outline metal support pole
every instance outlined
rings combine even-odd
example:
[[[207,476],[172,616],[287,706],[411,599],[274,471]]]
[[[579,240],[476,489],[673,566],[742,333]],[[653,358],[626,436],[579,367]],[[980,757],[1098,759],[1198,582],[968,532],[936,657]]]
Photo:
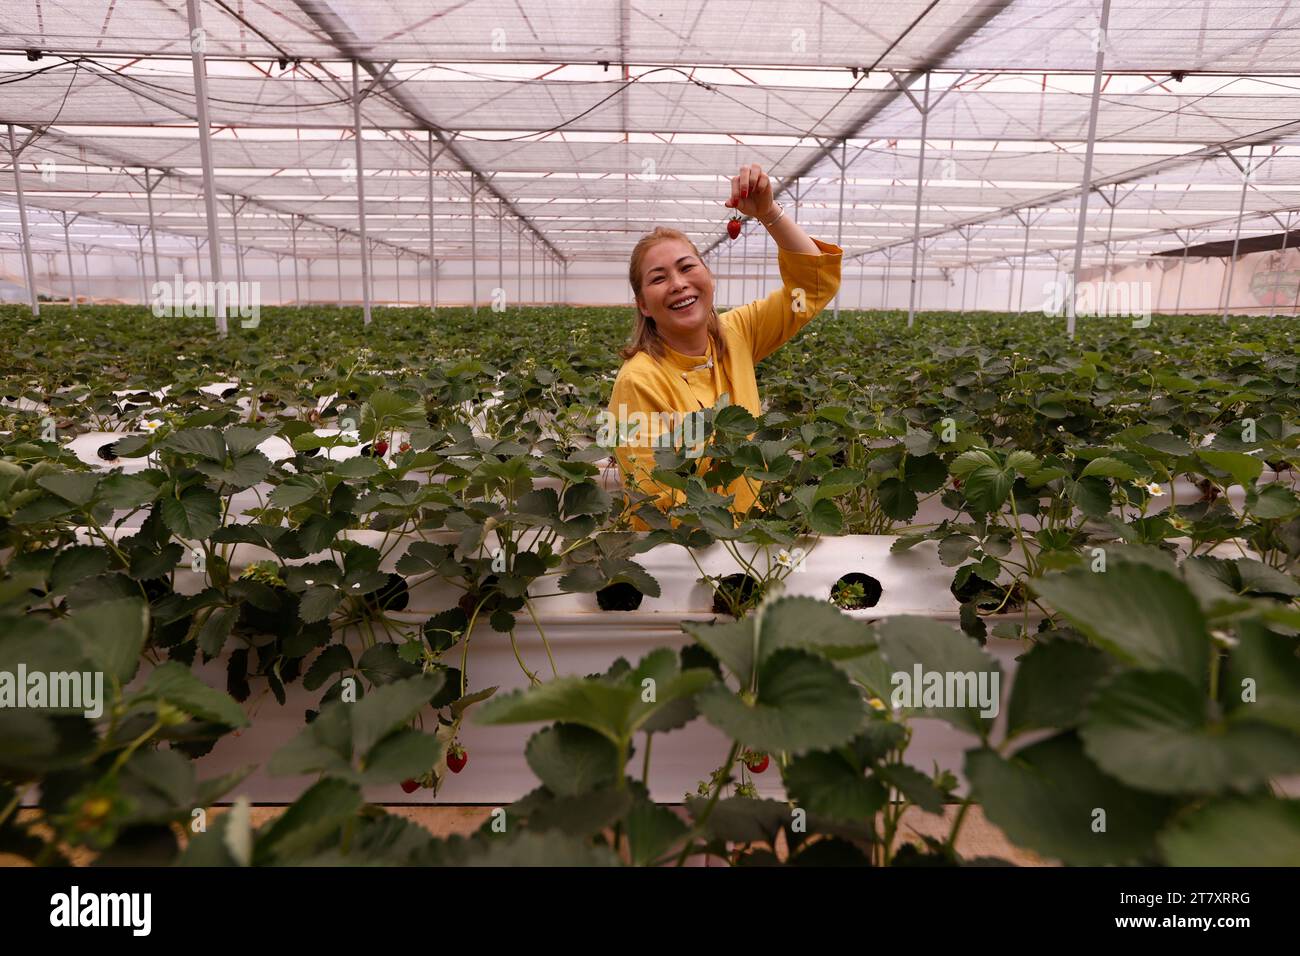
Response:
[[[277,299],[279,304],[283,305],[284,294],[283,293],[283,285],[281,263],[281,256],[277,254],[275,256],[277,287]]]
[[[395,274],[396,296],[396,305],[401,305],[401,290],[400,279],[401,255],[400,250],[395,250]]]
[[[918,260],[920,248],[919,236],[921,217],[922,187],[923,183],[926,141],[928,126],[930,83],[930,72],[925,73],[924,92],[924,103],[921,109],[921,133],[917,172],[917,182],[913,242],[909,306],[908,327],[913,326],[916,310],[917,278]]]
[[[141,300],[141,305],[149,305],[149,299],[144,262],[144,250],[143,235],[144,231],[143,227],[137,226],[136,229],[137,233],[138,253],[137,257],[138,267],[138,274],[140,282]]]
[[[843,213],[844,195],[847,165],[846,160],[847,138],[841,141],[841,156],[839,164],[840,176],[837,221],[837,246],[843,247]],[[840,309],[840,298],[837,292],[834,303],[833,318],[838,321]]]
[[[522,282],[522,243],[523,229],[522,225],[517,231],[516,268],[516,312],[520,309],[523,301]]]
[[[196,263],[196,270],[199,283],[203,281],[202,262],[201,250],[202,242],[201,238],[195,237],[194,240]]]
[[[498,287],[504,295],[503,237],[504,223],[504,206],[499,199],[497,204],[498,234]]]
[[[1109,210],[1108,225],[1104,249],[1103,270],[1102,276],[1103,280],[1108,280],[1111,257],[1111,246],[1113,231],[1114,214],[1118,201],[1118,183],[1112,187],[1112,196],[1109,202]]]
[[[151,241],[155,282],[163,281],[160,273],[156,224],[151,194],[163,177],[160,171],[158,180],[150,182],[149,171],[147,167],[144,172],[148,216]]]
[[[359,86],[359,69],[357,61],[352,60],[352,90],[358,209],[363,297],[363,324],[370,325],[371,319],[370,251],[368,246],[365,211],[364,180],[364,164],[361,107],[361,96]]]
[[[470,224],[471,228],[471,286],[472,314],[476,316],[478,304],[477,281],[477,248],[476,225],[476,202],[477,184],[472,175],[471,180]]]
[[[336,268],[337,290],[337,304],[340,308],[343,303],[342,263],[341,256],[341,233],[336,229],[335,241],[336,247]]]
[[[1276,317],[1276,302],[1280,288],[1283,266],[1285,262],[1288,240],[1292,225],[1292,213],[1288,212],[1283,234],[1283,238],[1272,298],[1274,302],[1270,305],[1270,317]]]
[[[1183,285],[1191,236],[1190,231],[1187,237],[1184,241],[1184,250],[1181,258],[1181,262],[1179,282],[1175,306],[1174,314],[1180,314]],[[1177,237],[1177,230],[1174,235]]]
[[[9,149],[18,205],[23,259],[28,287],[30,308],[33,316],[39,316],[40,312],[37,294],[31,238],[19,165],[20,152],[16,146],[13,124],[8,124]]]
[[[69,229],[71,222],[76,220],[77,216],[69,217],[65,211],[61,217],[65,242],[65,247],[71,291],[70,296],[70,301],[74,311],[78,309],[78,296],[70,242]]]
[[[886,255],[886,267],[882,284],[882,310],[887,308],[888,287],[890,280],[890,273],[892,265],[892,255]]]
[[[1111,0],[1102,0],[1092,93],[1091,94],[1087,144],[1085,154],[1083,179],[1080,194],[1080,208],[1067,308],[1067,336],[1074,339],[1076,323],[1076,299],[1075,292],[1082,263],[1082,251],[1086,225],[1088,201],[1090,192],[1099,103],[1102,81],[1106,32],[1108,28]]]
[[[231,201],[232,221],[234,245],[236,260],[237,281],[242,285],[244,281],[243,262],[239,237],[238,220],[238,216],[239,208],[237,204],[237,197],[232,196]]]
[[[296,236],[299,226],[298,222],[291,220],[291,248],[294,266],[294,282],[295,304],[295,308],[301,308],[301,297],[299,281],[299,264],[297,247],[296,242]]]
[[[1243,182],[1232,252],[1223,295],[1223,310],[1222,319],[1226,324],[1230,303],[1232,281],[1235,274],[1235,268],[1247,190],[1253,170],[1253,154],[1254,144],[1249,147],[1246,166],[1243,172]]]
[[[429,221],[428,226],[429,257],[430,267],[430,297],[431,309],[436,315],[437,301],[436,295],[437,267],[437,261],[435,255],[435,239],[434,230],[435,226],[433,158],[433,134],[431,129],[427,137],[428,212]]]
[[[538,304],[537,295],[536,245],[536,243],[530,237],[530,253],[532,272],[530,302],[534,306]]]
[[[204,51],[206,47],[205,36],[201,23],[199,0],[186,0],[195,88],[196,114],[204,189],[205,213],[208,235],[211,280],[214,285],[215,326],[219,335],[225,336],[228,332],[220,255],[220,241],[208,116],[208,99]]]
[[[965,229],[965,253],[964,262],[961,307],[960,312],[964,315],[966,311],[966,293],[971,269],[970,256],[970,246],[972,231],[968,225]]]
[[[88,247],[84,246],[81,251],[83,259],[83,273],[86,279],[87,290],[86,292],[88,303],[93,304],[94,300],[93,287],[91,283],[91,278],[88,255]]]
[[[1029,210],[1026,210],[1024,219],[1025,229],[1025,236],[1022,254],[1021,272],[1020,295],[1018,305],[1017,314],[1022,316],[1024,309],[1024,296],[1027,274],[1027,257],[1030,234],[1031,219]]]

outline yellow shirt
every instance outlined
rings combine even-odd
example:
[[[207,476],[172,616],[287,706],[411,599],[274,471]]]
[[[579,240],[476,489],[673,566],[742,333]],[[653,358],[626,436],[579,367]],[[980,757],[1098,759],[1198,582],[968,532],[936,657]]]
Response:
[[[710,368],[695,369],[715,358],[711,339],[705,355],[689,356],[666,346],[662,361],[642,350],[622,365],[613,387],[608,415],[617,423],[653,418],[671,428],[667,413],[678,413],[677,424],[683,414],[711,407],[726,392],[731,404],[744,406],[754,417],[762,414],[754,366],[799,332],[835,296],[840,284],[842,248],[813,238],[821,253],[800,253],[778,248],[778,264],[784,287],[765,297],[720,314],[719,319],[727,351],[726,359]],[[653,479],[654,449],[636,441],[636,432],[614,451],[626,485],[633,483],[642,491],[656,496],[655,506],[665,511],[686,499],[684,494]],[[754,505],[759,487],[756,481],[740,477],[724,491],[735,496],[731,510],[743,515]],[[639,530],[649,530],[646,524],[634,516],[632,523]],[[708,469],[708,460],[700,458],[698,473]]]

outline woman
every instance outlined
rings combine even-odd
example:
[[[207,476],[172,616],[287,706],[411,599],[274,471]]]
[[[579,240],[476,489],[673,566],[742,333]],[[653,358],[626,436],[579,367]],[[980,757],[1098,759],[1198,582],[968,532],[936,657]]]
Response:
[[[637,242],[631,257],[629,276],[639,313],[631,344],[621,352],[625,361],[614,383],[609,415],[622,438],[615,452],[625,480],[655,498],[654,506],[666,511],[686,496],[654,479],[654,446],[661,428],[669,428],[687,413],[713,407],[722,394],[757,417],[761,411],[754,366],[801,330],[834,296],[839,288],[842,248],[809,237],[773,198],[770,180],[758,165],[744,165],[731,181],[731,194],[725,205],[762,223],[776,243],[783,288],[719,316],[714,306],[715,281],[690,239],[679,231],[660,226]],[[725,490],[734,497],[731,510],[743,515],[755,504],[758,488],[755,482],[741,478]],[[633,528],[648,531],[648,524],[633,515]]]

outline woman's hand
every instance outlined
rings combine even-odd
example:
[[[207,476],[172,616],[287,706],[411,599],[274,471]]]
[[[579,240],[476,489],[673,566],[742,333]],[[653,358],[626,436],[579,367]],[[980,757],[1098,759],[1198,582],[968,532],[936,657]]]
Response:
[[[739,213],[756,218],[762,221],[768,219],[775,210],[771,182],[758,164],[741,166],[738,175],[731,179],[731,194],[725,206],[736,209]]]

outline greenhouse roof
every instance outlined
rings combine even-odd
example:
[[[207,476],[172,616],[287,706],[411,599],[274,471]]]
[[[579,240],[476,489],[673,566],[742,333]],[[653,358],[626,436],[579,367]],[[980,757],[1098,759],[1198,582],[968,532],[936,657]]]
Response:
[[[742,163],[761,163],[807,230],[869,263],[910,249],[917,217],[918,153],[925,137],[918,232],[929,264],[946,267],[1073,254],[1098,46],[1104,54],[1084,252],[1084,263],[1140,258],[1189,241],[1222,241],[1246,237],[1288,229],[1300,203],[1300,14],[1284,3],[1116,0],[1101,38],[1097,4],[1048,0],[889,0],[862,12],[849,4],[636,0],[608,3],[378,0],[200,0],[214,181],[223,243],[239,245],[273,255],[357,255],[360,234],[351,70],[358,65],[367,235],[382,253],[428,257],[430,211],[437,258],[495,255],[500,228],[508,251],[523,241],[560,257],[624,261],[637,238],[656,224],[676,224],[706,250],[723,236],[725,184]],[[63,249],[65,212],[73,244],[135,250],[153,221],[161,247],[180,255],[208,237],[190,34],[185,0],[34,0],[0,12],[0,120],[12,124],[36,251]],[[13,171],[4,138],[0,248],[18,244]],[[918,104],[931,103],[924,133]]]

